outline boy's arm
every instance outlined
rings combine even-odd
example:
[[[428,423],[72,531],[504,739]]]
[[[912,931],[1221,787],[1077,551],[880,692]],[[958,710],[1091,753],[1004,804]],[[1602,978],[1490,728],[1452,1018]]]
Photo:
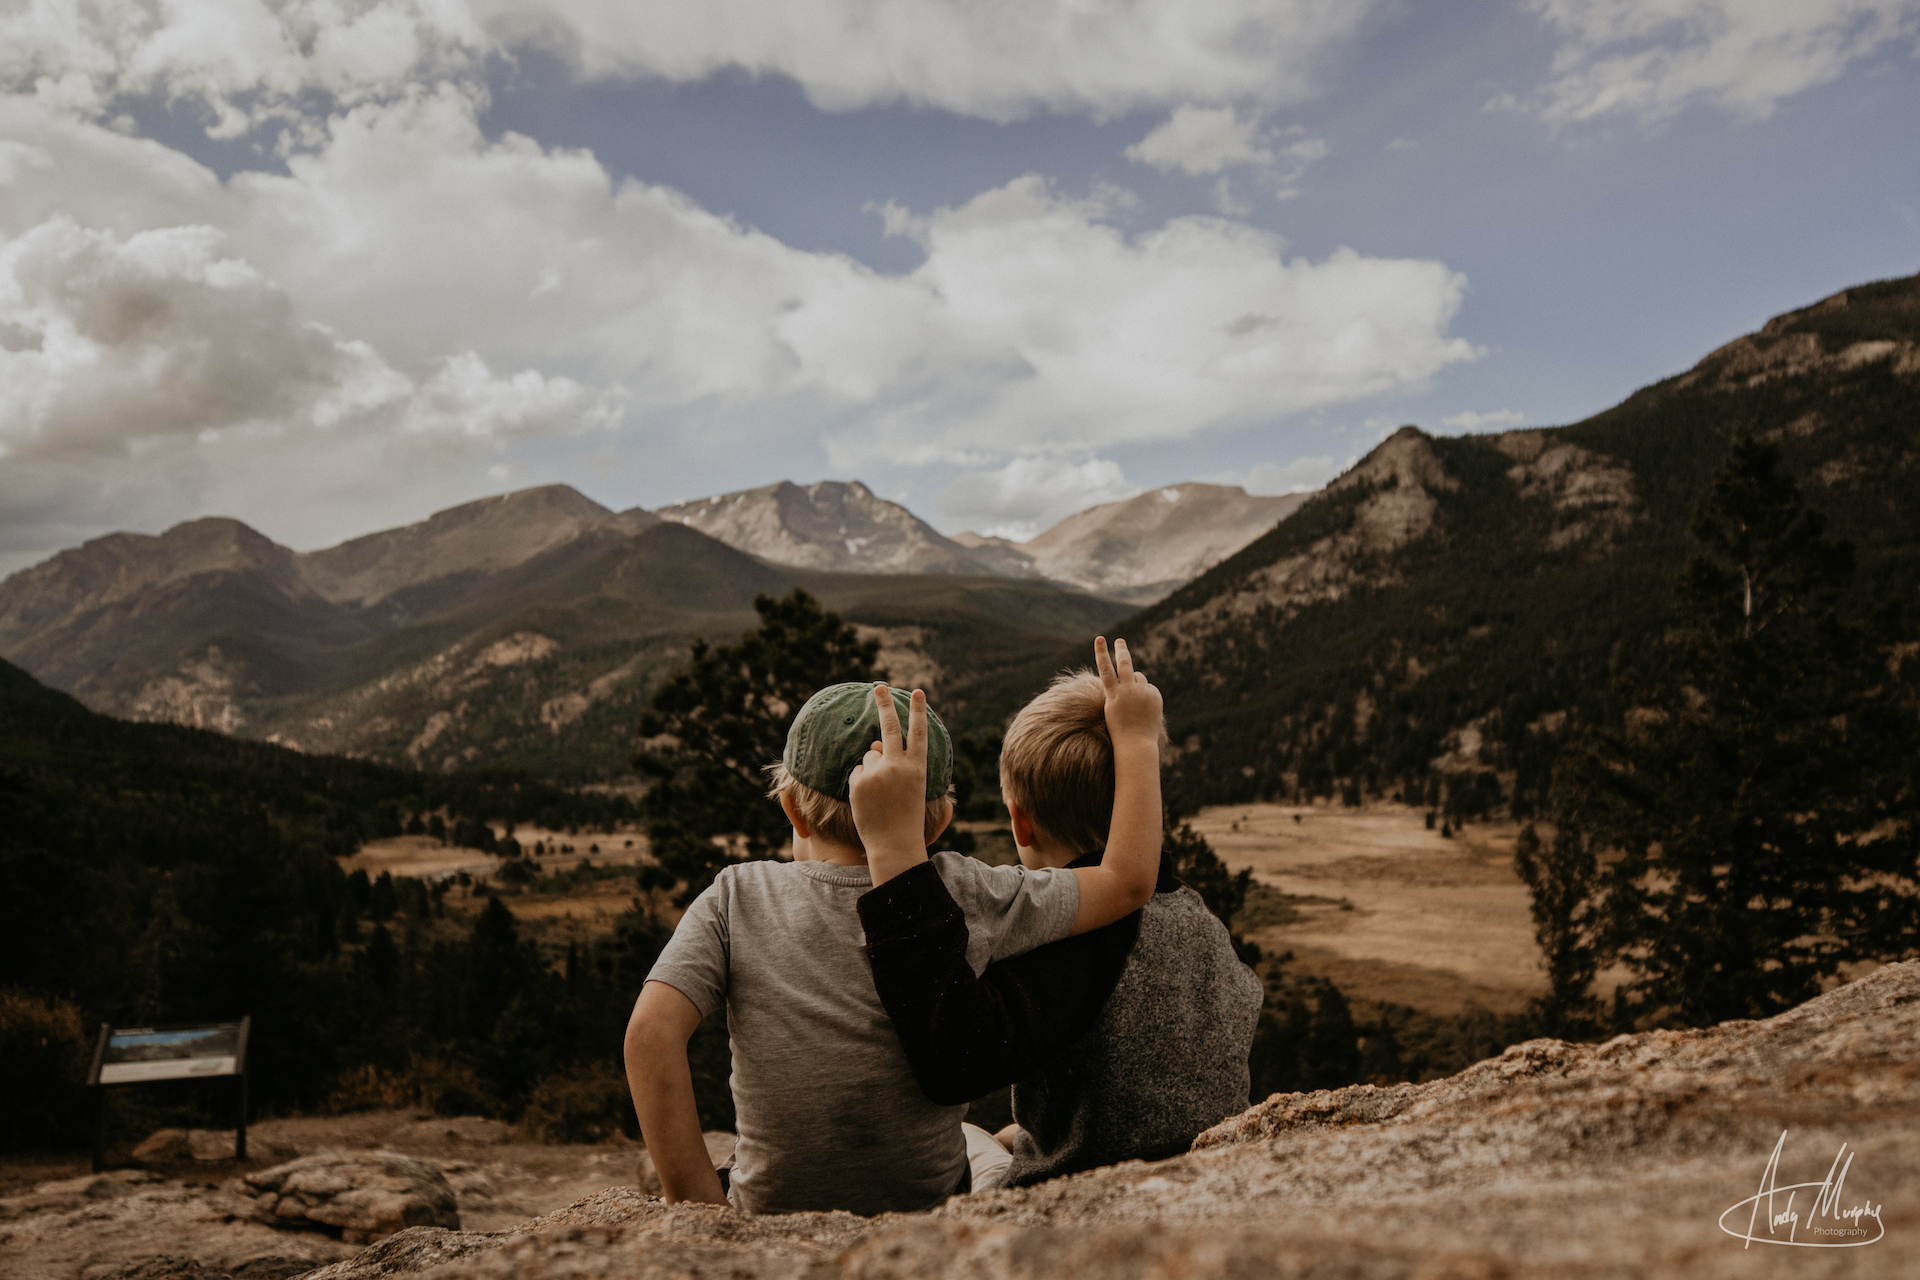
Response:
[[[1095,640],[1096,663],[1106,694],[1106,719],[1114,751],[1115,779],[1114,807],[1108,841],[1100,866],[1076,869],[1080,902],[1070,932],[1075,935],[1100,928],[1144,907],[1152,897],[1159,869],[1163,820],[1160,789],[1159,756],[1163,727],[1162,696],[1143,674],[1134,671],[1125,640],[1117,640],[1110,658],[1103,636]]]
[[[698,1009],[682,992],[663,982],[647,981],[637,1001],[625,1036],[625,1061],[630,1087],[645,1144],[660,1178],[665,1199],[670,1202],[728,1203],[703,1139],[693,1093],[686,1044],[702,1019]]]
[[[967,959],[968,931],[965,918],[932,863],[921,863],[858,898],[875,987],[897,1031],[917,1081],[929,1099],[942,1106],[970,1101],[1030,1075],[1090,1029],[1122,974],[1139,927],[1137,912],[1103,928],[994,963],[977,977]]]

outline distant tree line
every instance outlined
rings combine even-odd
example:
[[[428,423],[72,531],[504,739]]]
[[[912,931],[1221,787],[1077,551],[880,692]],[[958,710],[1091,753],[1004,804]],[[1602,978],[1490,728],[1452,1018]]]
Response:
[[[79,1028],[89,1053],[97,1024],[134,1025],[254,1017],[255,1100],[265,1108],[321,1106],[345,1071],[388,1063],[396,1053],[457,1059],[476,1054],[497,999],[545,1009],[584,1007],[526,994],[551,967],[500,941],[501,929],[438,954],[391,922],[418,920],[432,900],[415,882],[353,881],[336,861],[370,839],[402,833],[411,814],[452,814],[455,824],[527,823],[593,828],[636,819],[630,800],[572,793],[514,774],[427,775],[346,759],[316,756],[171,725],[125,723],[95,714],[0,663],[0,977],[7,999],[0,1013],[0,1073],[16,1070],[19,1035],[36,1045],[58,1027]],[[467,1011],[404,1036],[395,1021],[378,1036],[367,1035],[366,1011],[413,999]],[[523,1098],[529,1085],[504,1056],[484,1081],[507,1106]],[[494,957],[481,971],[523,975],[483,993],[469,980],[481,952]],[[591,1001],[601,959],[595,957],[567,999]],[[558,1071],[577,1052],[563,1036],[552,1058]],[[29,1094],[48,1085],[38,1078],[16,1082]],[[31,1129],[7,1126],[10,1139],[30,1140]]]

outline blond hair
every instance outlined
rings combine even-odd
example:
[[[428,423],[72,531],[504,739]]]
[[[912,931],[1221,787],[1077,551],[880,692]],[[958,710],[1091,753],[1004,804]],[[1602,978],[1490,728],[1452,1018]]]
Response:
[[[1112,742],[1105,718],[1105,694],[1099,675],[1085,669],[1061,674],[1014,717],[1005,734],[1000,760],[1002,798],[1019,805],[1037,827],[1079,855],[1105,847],[1111,826],[1115,792],[1115,768]]]
[[[864,852],[864,845],[858,832],[850,804],[821,792],[796,779],[781,761],[765,767],[772,782],[767,796],[776,799],[789,792],[814,836]],[[951,816],[951,787],[949,793],[927,802],[924,828],[926,842],[930,844]]]

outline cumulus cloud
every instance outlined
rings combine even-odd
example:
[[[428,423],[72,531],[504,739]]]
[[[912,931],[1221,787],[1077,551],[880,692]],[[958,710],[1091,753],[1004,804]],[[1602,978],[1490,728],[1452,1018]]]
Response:
[[[937,498],[937,509],[944,525],[1020,541],[1028,540],[1068,516],[1089,507],[1134,496],[1142,490],[1127,482],[1119,464],[1103,459],[1068,460],[1046,457],[1017,458],[995,470],[966,473],[953,480]]]
[[[1525,415],[1518,411],[1503,409],[1484,413],[1473,411],[1464,411],[1441,418],[1441,424],[1463,432],[1475,432],[1493,428],[1517,425],[1525,421]]]
[[[1019,452],[1094,450],[1125,442],[1184,438],[1203,427],[1248,422],[1416,384],[1450,364],[1476,357],[1475,347],[1445,332],[1462,299],[1464,279],[1437,262],[1370,258],[1344,248],[1321,260],[1285,259],[1278,238],[1243,224],[1207,217],[1181,218],[1133,237],[1105,221],[1099,204],[1062,197],[1031,176],[911,223],[927,260],[907,277],[861,277],[858,305],[843,295],[801,302],[780,323],[809,377],[869,406],[860,427],[829,433],[830,458],[844,470],[878,457],[901,463],[984,460]]]
[[[934,463],[970,469],[952,500],[996,528],[1042,527],[1068,510],[1132,491],[1100,451],[1407,388],[1478,352],[1449,331],[1465,282],[1439,262],[1370,258],[1346,248],[1320,259],[1288,259],[1278,238],[1229,219],[1190,216],[1133,233],[1117,226],[1120,192],[1071,197],[1034,175],[934,212],[888,211],[888,229],[918,241],[925,260],[909,273],[880,274],[842,255],[797,250],[652,183],[613,180],[592,154],[481,131],[484,92],[469,73],[486,55],[603,21],[625,32],[626,10],[559,5],[535,22],[511,8],[445,0],[359,0],[341,7],[218,0],[202,6],[41,3],[0,15],[0,118],[0,448],[7,449],[7,532],[16,548],[54,528],[44,492],[125,524],[141,506],[272,512],[276,537],[342,536],[351,502],[455,457],[469,486],[491,465],[518,479],[501,447],[616,424],[646,450],[680,436],[708,449],[818,440],[836,471]],[[108,125],[114,97],[134,92],[206,101],[224,130],[284,120],[284,171],[218,177],[182,154]],[[928,81],[959,110],[1116,109],[1136,99],[1094,75],[1062,98],[1005,68],[973,69],[1000,88],[963,86],[961,57]],[[659,8],[658,74],[704,75],[689,48],[721,47],[708,16],[745,7]],[[901,48],[857,42],[844,74],[871,74],[870,98],[887,101]],[[1269,175],[1313,162],[1325,145],[1296,130],[1268,134]],[[616,32],[575,50],[594,75],[631,71]],[[1272,5],[1243,35],[1320,12]],[[1220,56],[1289,60],[1251,37]],[[972,32],[979,9],[925,6]],[[408,507],[469,496],[454,478]],[[1172,26],[1239,10],[1193,5]],[[714,64],[758,67],[737,50]]]
[[[794,78],[815,104],[832,111],[899,102],[1003,121],[1049,110],[1106,117],[1173,101],[1297,101],[1313,90],[1316,67],[1355,34],[1376,4],[1327,0],[1141,0],[1123,7],[1091,7],[1063,0],[707,0],[695,5],[673,0],[198,0],[190,5],[131,0],[39,0],[0,16],[0,81],[21,89],[43,79],[75,106],[96,110],[120,93],[203,100],[215,112],[214,131],[234,135],[285,112],[302,93],[318,91],[347,104],[388,95],[394,85],[473,76],[488,56],[541,46],[560,51],[588,78],[656,77],[689,82],[729,69]]]
[[[1214,189],[1215,206],[1223,215],[1243,217],[1251,210],[1234,197],[1226,170],[1238,167],[1252,169],[1272,188],[1277,199],[1286,200],[1299,194],[1298,182],[1309,166],[1325,158],[1332,149],[1324,139],[1307,136],[1304,128],[1297,125],[1276,134],[1262,128],[1258,112],[1242,120],[1233,107],[1210,109],[1187,104],[1175,109],[1166,121],[1123,152],[1125,158],[1168,172],[1178,170],[1193,176],[1218,175]]]
[[[1321,488],[1355,460],[1339,463],[1331,456],[1304,457],[1285,464],[1267,462],[1257,463],[1245,471],[1222,472],[1208,478],[1215,483],[1237,485],[1254,495],[1272,495],[1313,492]]]
[[[1241,120],[1233,107],[1210,109],[1187,104],[1174,109],[1168,120],[1123,152],[1126,158],[1167,172],[1178,169],[1192,175],[1215,174],[1235,165],[1270,165],[1274,160],[1273,152],[1258,142],[1259,116]]]
[[[392,445],[406,454],[484,449],[515,436],[553,434],[605,419],[607,413],[579,383],[530,371],[500,379],[471,351],[411,373],[393,366],[370,346],[298,317],[288,297],[247,263],[223,254],[223,233],[206,226],[165,227],[121,237],[60,216],[0,242],[0,503],[11,512],[0,551],[35,551],[48,530],[29,515],[53,496],[67,506],[95,507],[142,475],[165,475],[205,496],[229,478],[245,482],[257,508],[324,501],[328,495],[311,468],[288,468],[290,458],[347,451],[357,455],[342,482],[364,485],[367,450]],[[260,469],[261,449],[280,455],[280,468]],[[31,492],[39,502],[15,506]]]
[[[1529,6],[1560,41],[1549,80],[1530,107],[1552,122],[1573,122],[1620,114],[1651,123],[1672,116],[1696,101],[1748,119],[1765,119],[1781,100],[1839,77],[1851,64],[1888,48],[1907,51],[1920,28],[1920,0],[1529,0]],[[1511,95],[1501,95],[1488,106],[1511,109],[1522,103]]]

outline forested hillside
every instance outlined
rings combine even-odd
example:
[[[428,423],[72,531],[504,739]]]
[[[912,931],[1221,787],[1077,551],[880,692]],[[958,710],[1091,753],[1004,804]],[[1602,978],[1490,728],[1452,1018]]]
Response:
[[[1618,677],[1637,668],[1657,675],[1672,610],[1669,587],[1689,556],[1688,522],[1710,476],[1738,432],[1778,442],[1807,499],[1859,553],[1849,609],[1904,611],[1903,635],[1913,636],[1920,576],[1920,277],[1855,287],[1715,351],[1691,371],[1640,391],[1615,408],[1566,428],[1444,439],[1405,428],[1269,534],[1117,630],[1138,637],[1145,664],[1166,691],[1175,752],[1168,792],[1183,807],[1277,796],[1400,796],[1470,814],[1503,802],[1525,815],[1539,806],[1557,748],[1580,724],[1617,718]]]
[[[254,1095],[264,1108],[319,1104],[349,1069],[393,1072],[417,1061],[448,1063],[449,1088],[519,1102],[552,1073],[608,1058],[634,991],[665,934],[644,912],[593,955],[560,969],[521,942],[505,909],[481,914],[470,930],[447,918],[437,890],[410,880],[376,890],[345,875],[335,859],[371,837],[397,833],[413,817],[591,827],[634,816],[626,801],[566,791],[511,774],[475,774],[446,778],[345,759],[313,756],[186,727],[112,721],[0,664],[0,973],[12,994],[74,1006],[87,1033],[100,1020],[130,1025],[253,1016]],[[25,1084],[23,1063],[11,1062],[3,1078]]]

